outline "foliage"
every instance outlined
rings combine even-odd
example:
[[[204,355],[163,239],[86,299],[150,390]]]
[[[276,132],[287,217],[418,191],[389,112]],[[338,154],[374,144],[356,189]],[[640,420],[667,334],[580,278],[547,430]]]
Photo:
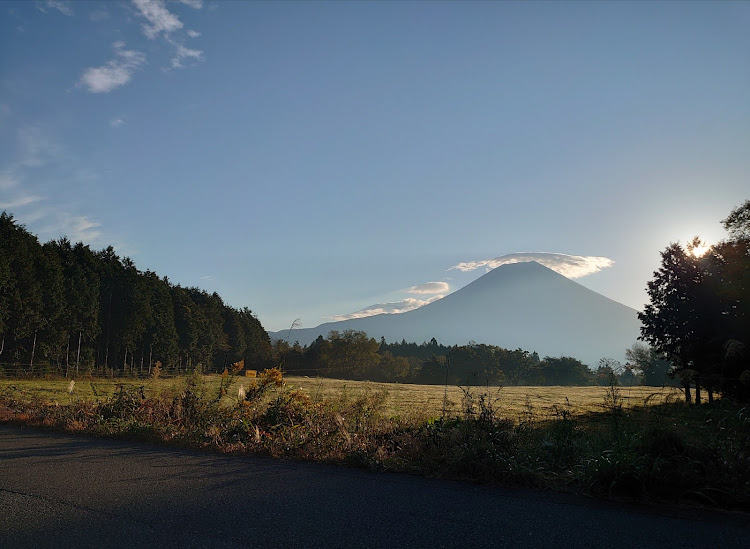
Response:
[[[740,241],[750,239],[750,200],[747,200],[740,206],[732,210],[727,218],[722,220],[722,224],[729,234],[733,241]]]
[[[591,372],[585,365],[575,358],[569,357],[545,357],[542,362],[537,365],[532,378],[536,385],[585,385],[589,384],[591,377]]]
[[[345,330],[342,334],[337,331],[331,331],[327,339],[328,343],[322,352],[321,361],[328,374],[349,377],[354,376],[364,368],[368,369],[378,365],[380,361],[379,346],[375,339],[367,337],[366,332],[351,330]]]
[[[742,380],[750,374],[744,350],[750,342],[750,230],[750,200],[731,213],[723,222],[733,239],[712,245],[705,254],[698,256],[694,252],[701,244],[697,237],[684,248],[678,244],[671,244],[662,253],[661,265],[648,285],[650,302],[639,316],[642,322],[641,338],[649,343],[659,355],[674,365],[673,373],[681,379],[686,391],[686,399],[690,400],[690,385],[695,384],[696,402],[700,402],[701,388],[707,388],[710,401],[715,390],[746,401],[750,399],[750,385]]]
[[[331,331],[326,339],[320,336],[309,346],[302,347],[296,342],[290,346],[284,339],[273,342],[276,363],[283,363],[285,372],[292,374],[311,374],[357,380],[365,379],[374,381],[429,384],[534,385],[588,385],[594,382],[594,375],[583,363],[571,357],[547,357],[541,361],[536,353],[519,349],[511,350],[496,346],[471,342],[467,345],[443,346],[434,339],[420,344],[403,342],[390,344],[383,339],[378,343],[361,331],[346,330],[342,333]]]
[[[271,345],[267,334],[256,317],[246,308],[239,310],[225,305],[218,294],[174,285],[150,271],[140,272],[130,259],[119,257],[111,246],[97,253],[82,243],[72,244],[66,237],[43,245],[4,211],[0,216],[0,367],[7,373],[31,375],[46,371],[69,377],[96,371],[143,377],[150,375],[158,362],[160,371],[172,373],[191,371],[198,365],[207,370],[221,371],[229,364],[242,360],[252,367],[267,367],[271,359]]]
[[[662,386],[670,384],[670,379],[669,375],[672,365],[658,354],[655,349],[644,344],[637,342],[628,349],[626,349],[626,358],[630,367],[637,372],[637,374],[641,379],[643,385],[654,386]]]

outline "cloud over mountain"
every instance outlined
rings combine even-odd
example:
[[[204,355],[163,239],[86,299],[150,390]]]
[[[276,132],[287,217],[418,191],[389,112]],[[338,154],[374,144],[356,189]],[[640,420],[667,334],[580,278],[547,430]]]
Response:
[[[446,345],[465,345],[471,341],[536,352],[541,356],[573,356],[594,367],[602,357],[624,358],[624,351],[639,336],[640,324],[636,311],[599,294],[533,261],[503,265],[485,274],[464,287],[434,302],[402,314],[350,317],[340,322],[328,322],[316,327],[270,334],[272,338],[287,337],[305,346],[321,335],[325,337],[331,330],[359,330],[376,339],[384,338],[388,341],[428,342],[432,337]]]
[[[436,295],[424,300],[413,298],[406,298],[400,301],[375,304],[350,314],[335,315],[330,317],[326,317],[327,320],[338,321],[349,320],[383,314],[398,314],[414,310],[444,297],[444,295]]]
[[[448,283],[440,281],[442,282],[429,282],[411,287],[404,291],[408,293],[420,295],[441,294],[445,294],[450,291],[450,287]]]
[[[503,265],[519,263],[536,262],[570,279],[580,278],[612,266],[615,262],[607,257],[591,256],[581,256],[558,253],[536,252],[520,252],[493,258],[459,263],[449,268],[467,272],[482,268],[489,271]],[[431,281],[407,288],[403,292],[420,296],[432,296],[427,299],[420,299],[409,297],[399,301],[374,304],[352,313],[329,316],[324,318],[333,321],[340,321],[356,319],[383,314],[398,314],[412,311],[441,299],[450,293],[451,288],[447,282],[439,281]]]
[[[599,256],[581,256],[558,253],[538,252],[519,252],[500,256],[495,258],[463,262],[453,266],[448,270],[455,269],[465,272],[472,271],[484,267],[488,270],[504,265],[534,261],[551,269],[568,278],[574,279],[589,275],[614,265],[614,261],[608,258]]]

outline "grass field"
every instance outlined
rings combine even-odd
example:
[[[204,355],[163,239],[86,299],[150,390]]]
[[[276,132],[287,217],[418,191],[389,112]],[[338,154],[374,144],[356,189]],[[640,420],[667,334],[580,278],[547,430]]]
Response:
[[[444,409],[447,416],[463,414],[465,390],[469,390],[475,395],[483,393],[488,395],[499,416],[514,420],[531,411],[537,419],[558,416],[561,409],[575,415],[604,409],[607,387],[574,387],[566,386],[522,387],[467,387],[382,383],[321,378],[287,377],[285,381],[287,388],[301,389],[314,400],[324,399],[355,398],[364,394],[383,391],[387,393],[384,411],[391,416],[421,417],[425,418],[442,416]],[[96,401],[111,397],[121,386],[132,389],[142,388],[147,396],[162,394],[178,394],[186,384],[184,378],[172,378],[137,380],[131,379],[97,378],[76,381],[73,391],[69,393],[70,381],[62,379],[0,380],[0,392],[8,387],[13,387],[45,400],[58,402],[63,405],[78,401]],[[623,407],[661,404],[680,400],[683,394],[678,388],[634,386],[618,388]],[[240,385],[248,386],[252,380],[237,376],[223,399],[229,402],[236,396]],[[218,393],[221,378],[217,375],[203,376],[208,392]]]
[[[286,378],[289,384],[301,389],[313,397],[319,395],[325,398],[334,397],[347,392],[357,394],[366,391],[387,390],[386,409],[391,415],[418,414],[435,417],[442,414],[445,400],[446,415],[454,415],[463,413],[462,401],[466,390],[479,394],[488,394],[500,416],[513,419],[527,413],[531,407],[537,417],[556,415],[558,410],[564,409],[574,414],[603,410],[608,387],[579,387],[559,386],[489,387],[485,386],[467,387],[426,385],[364,382],[318,378]],[[620,387],[619,391],[624,407],[641,406],[645,404],[658,404],[678,400],[683,396],[680,390],[669,387]]]

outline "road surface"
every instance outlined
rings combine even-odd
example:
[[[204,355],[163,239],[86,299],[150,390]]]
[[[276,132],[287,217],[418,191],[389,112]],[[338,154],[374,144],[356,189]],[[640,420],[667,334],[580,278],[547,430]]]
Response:
[[[129,442],[95,439],[0,424],[0,548],[130,547],[229,548],[277,547],[346,548],[368,547],[397,548],[483,547],[494,548],[625,548],[750,547],[750,520],[747,515],[632,506],[540,491],[503,489],[396,474],[379,474],[315,464],[297,463],[250,456],[229,456]]]

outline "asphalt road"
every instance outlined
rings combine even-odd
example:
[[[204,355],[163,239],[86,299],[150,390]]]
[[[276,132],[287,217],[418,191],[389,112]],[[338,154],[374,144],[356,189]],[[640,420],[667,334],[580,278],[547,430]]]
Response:
[[[94,439],[0,425],[0,548],[128,547],[231,548],[254,547],[329,547],[438,548],[442,547],[543,548],[627,548],[750,547],[750,519],[747,515],[623,505],[558,494],[528,490],[512,490],[394,474],[378,474],[320,465],[279,461],[265,458],[228,456],[128,442]]]

